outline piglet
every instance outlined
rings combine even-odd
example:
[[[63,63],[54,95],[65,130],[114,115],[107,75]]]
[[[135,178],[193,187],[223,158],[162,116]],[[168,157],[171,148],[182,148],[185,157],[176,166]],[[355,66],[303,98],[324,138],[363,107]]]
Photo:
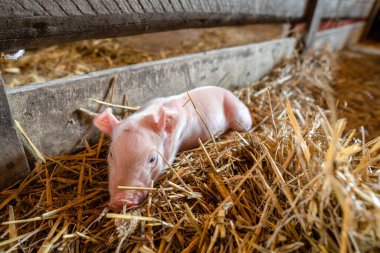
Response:
[[[121,210],[124,204],[128,207],[138,205],[146,196],[148,192],[141,190],[119,190],[117,186],[149,187],[165,170],[175,158],[177,152],[193,148],[199,145],[198,139],[205,141],[212,137],[190,101],[187,92],[182,94],[168,97],[155,99],[142,106],[140,110],[131,115],[127,119],[119,121],[112,113],[111,109],[107,109],[94,119],[94,125],[112,139],[108,155],[109,171],[109,191],[111,198],[109,206],[111,210],[117,212]],[[199,113],[204,119],[209,129],[213,135],[222,133],[229,129],[240,131],[251,128],[252,122],[248,108],[235,96],[228,90],[218,87],[207,86],[188,91]],[[162,156],[168,161],[165,161]]]

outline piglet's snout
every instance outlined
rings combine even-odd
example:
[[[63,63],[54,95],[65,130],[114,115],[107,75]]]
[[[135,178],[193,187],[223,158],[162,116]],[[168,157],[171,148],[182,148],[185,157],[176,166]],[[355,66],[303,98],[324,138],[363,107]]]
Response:
[[[146,196],[148,192],[142,191],[131,191],[133,190],[129,191],[117,193],[112,197],[110,203],[109,202],[109,207],[112,211],[117,212],[123,211],[122,210],[124,204],[127,208],[135,206],[138,206]]]

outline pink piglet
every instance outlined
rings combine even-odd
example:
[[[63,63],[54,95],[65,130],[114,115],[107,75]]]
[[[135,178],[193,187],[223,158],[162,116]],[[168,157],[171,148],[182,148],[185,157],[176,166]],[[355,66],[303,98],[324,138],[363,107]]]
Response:
[[[109,170],[109,191],[111,198],[109,207],[114,211],[120,211],[125,203],[127,207],[138,205],[147,196],[147,191],[139,190],[120,190],[117,186],[150,187],[152,182],[156,180],[165,170],[168,166],[162,156],[171,164],[174,160],[177,152],[199,146],[198,139],[205,141],[211,138],[208,130],[190,101],[187,92],[182,94],[168,97],[155,99],[142,106],[140,110],[131,115],[127,119],[119,121],[112,113],[111,109],[107,109],[94,119],[94,125],[103,132],[112,138],[108,156]],[[204,119],[209,129],[213,135],[224,132],[229,129],[240,131],[251,128],[252,122],[249,110],[232,92],[219,87],[208,86],[190,90],[189,93],[199,113]]]

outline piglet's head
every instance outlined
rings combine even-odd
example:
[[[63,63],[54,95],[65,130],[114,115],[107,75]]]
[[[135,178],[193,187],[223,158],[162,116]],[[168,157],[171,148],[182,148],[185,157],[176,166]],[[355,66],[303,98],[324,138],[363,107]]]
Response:
[[[118,186],[140,187],[151,187],[152,181],[156,180],[167,166],[161,155],[168,157],[167,155],[171,148],[171,138],[178,121],[178,114],[160,106],[152,106],[130,116],[128,119],[120,121],[113,115],[111,109],[106,110],[94,119],[94,125],[104,133],[111,137],[111,143],[108,155],[109,171],[109,190],[111,198],[110,207],[113,211],[120,211],[124,203],[128,207],[138,205],[147,195],[147,191],[137,190],[124,190],[118,189]]]

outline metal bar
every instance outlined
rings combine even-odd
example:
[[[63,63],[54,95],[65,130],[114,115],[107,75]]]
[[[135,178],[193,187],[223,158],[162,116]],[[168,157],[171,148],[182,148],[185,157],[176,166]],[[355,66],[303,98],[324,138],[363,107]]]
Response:
[[[306,12],[306,24],[304,36],[303,38],[304,48],[306,50],[311,47],[315,39],[316,34],[318,30],[324,10],[324,0],[309,0]]]

